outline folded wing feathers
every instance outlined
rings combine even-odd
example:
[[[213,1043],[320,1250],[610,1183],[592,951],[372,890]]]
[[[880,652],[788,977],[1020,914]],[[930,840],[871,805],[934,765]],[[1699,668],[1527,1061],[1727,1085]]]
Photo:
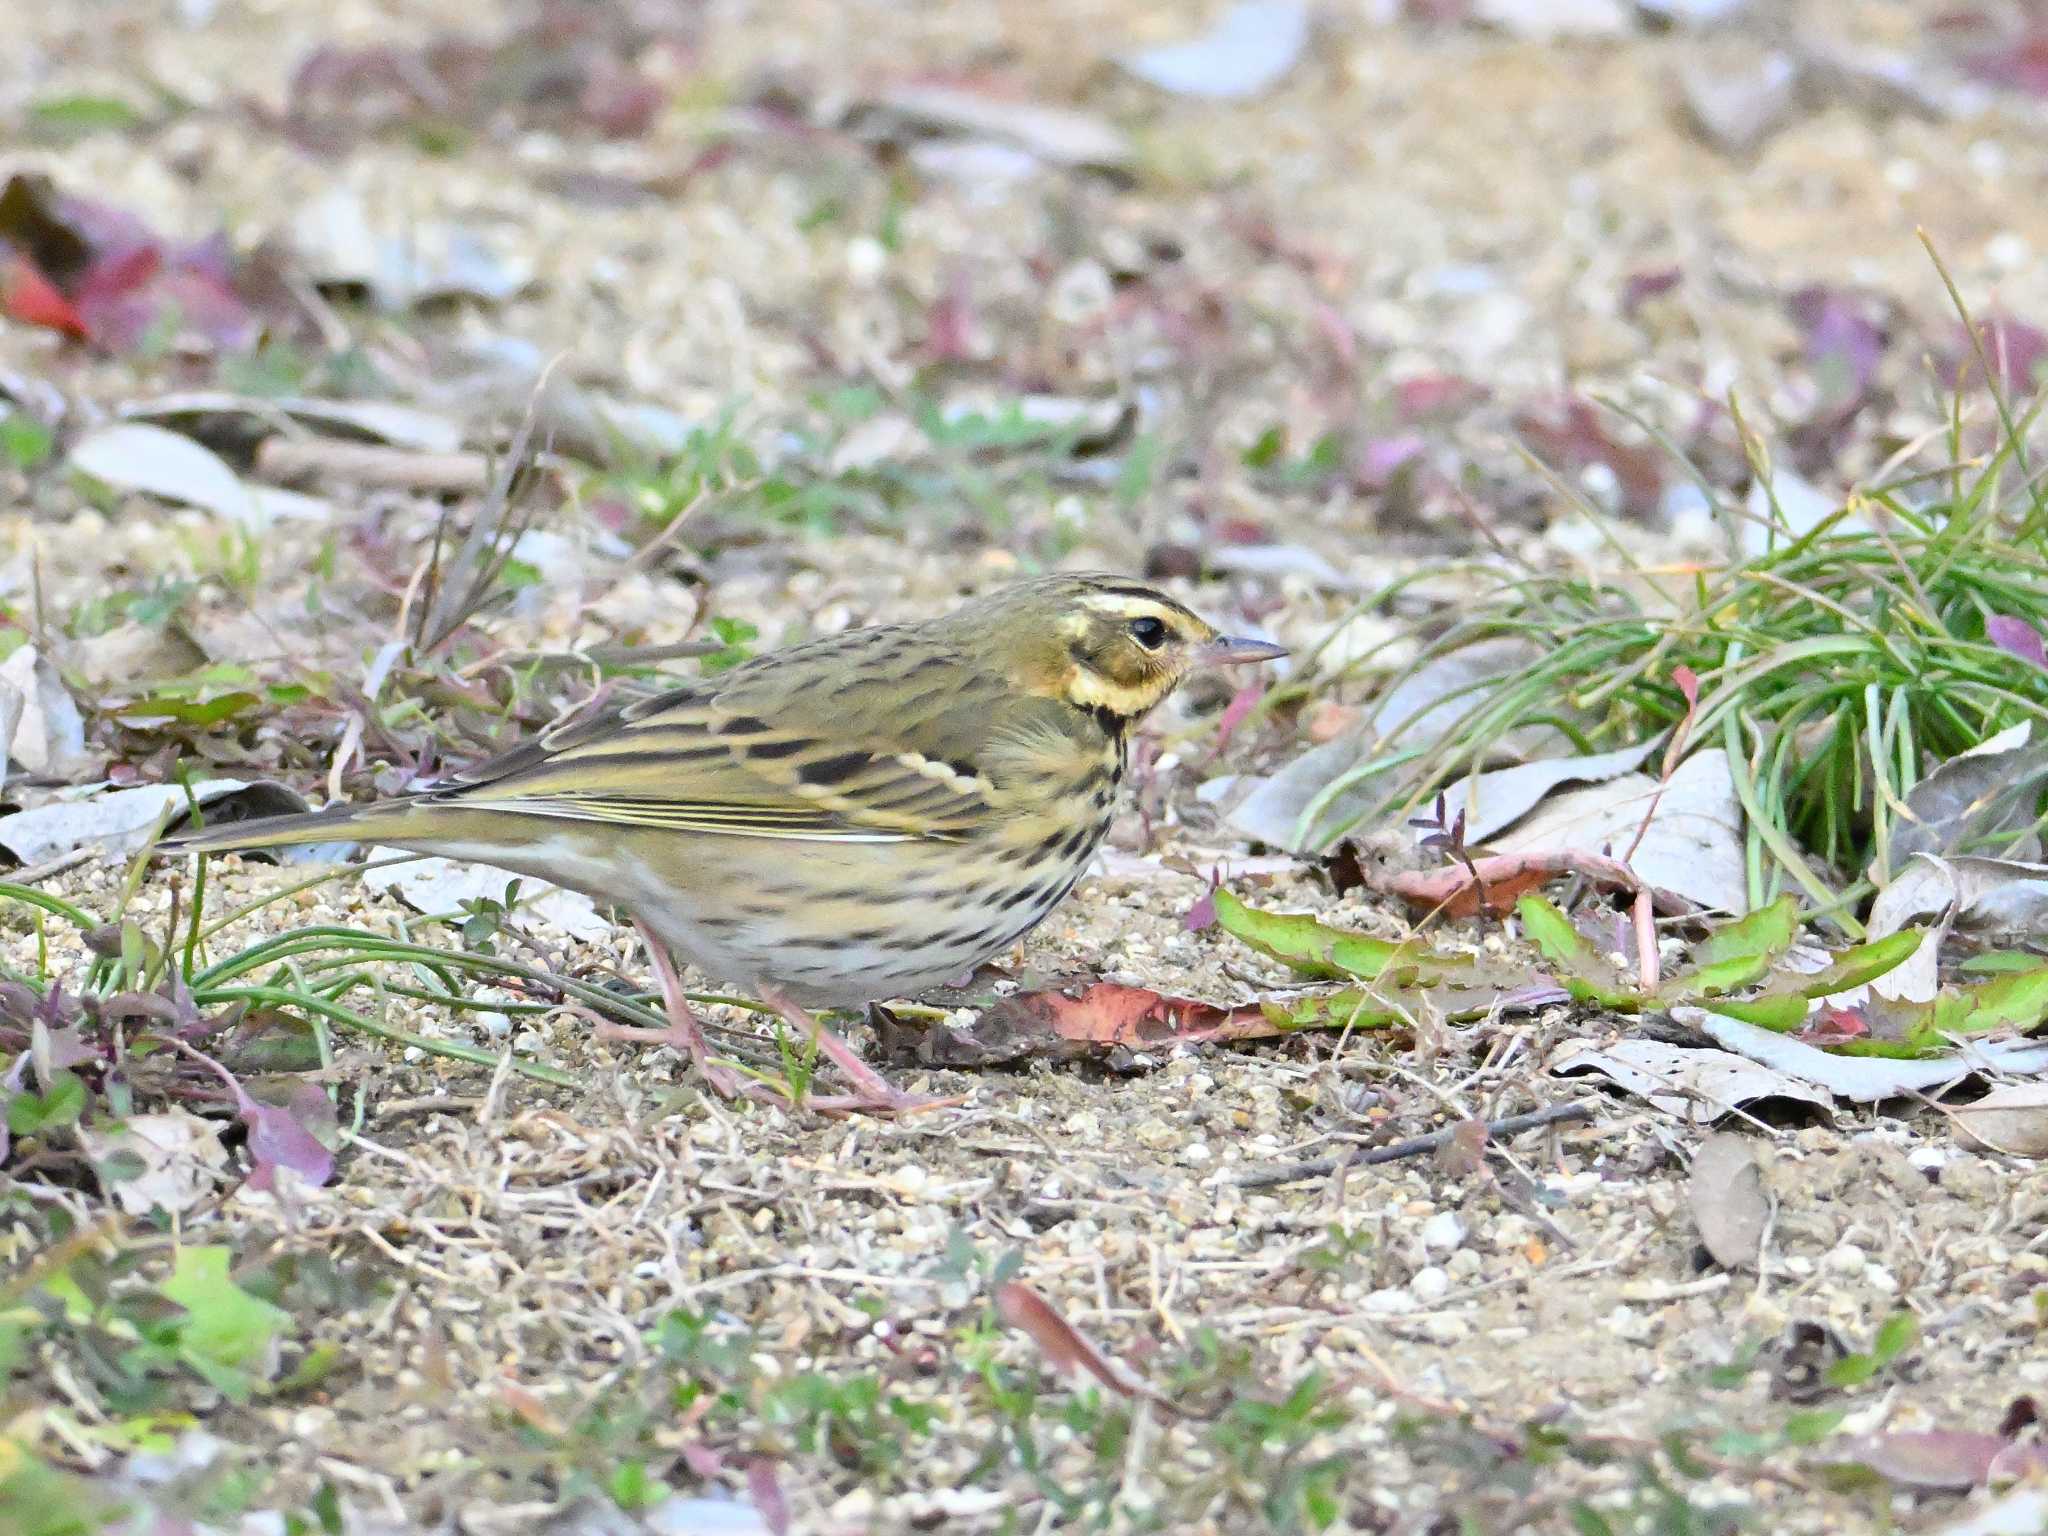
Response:
[[[728,835],[859,842],[957,838],[1000,812],[998,790],[986,777],[965,765],[777,728],[755,717],[729,714],[698,695],[673,699],[644,714],[614,717],[606,729],[570,732],[548,744],[552,749],[504,763],[505,770],[453,790],[449,801],[533,815]]]

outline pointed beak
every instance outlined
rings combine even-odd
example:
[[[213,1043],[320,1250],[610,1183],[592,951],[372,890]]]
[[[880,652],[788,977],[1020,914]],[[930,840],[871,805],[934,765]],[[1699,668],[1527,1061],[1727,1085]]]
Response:
[[[1288,655],[1285,647],[1265,641],[1246,637],[1219,637],[1196,648],[1193,654],[1196,666],[1214,666],[1267,661]]]

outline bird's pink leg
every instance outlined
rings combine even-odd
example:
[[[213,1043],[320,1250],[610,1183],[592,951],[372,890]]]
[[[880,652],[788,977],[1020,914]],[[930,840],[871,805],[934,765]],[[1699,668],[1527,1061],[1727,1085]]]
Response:
[[[851,1047],[790,998],[775,989],[756,986],[761,999],[811,1040],[854,1083],[854,1095],[809,1099],[813,1107],[830,1110],[905,1111],[928,1108],[959,1101],[909,1094],[894,1086]]]
[[[689,1007],[682,982],[669,951],[644,922],[634,921],[651,959],[670,1024],[666,1030],[636,1028],[604,1022],[599,1025],[598,1038],[667,1045],[688,1057],[703,1075],[707,1084],[720,1096],[729,1099],[739,1097],[754,1085],[744,1085],[736,1072],[715,1062],[700,1022]]]

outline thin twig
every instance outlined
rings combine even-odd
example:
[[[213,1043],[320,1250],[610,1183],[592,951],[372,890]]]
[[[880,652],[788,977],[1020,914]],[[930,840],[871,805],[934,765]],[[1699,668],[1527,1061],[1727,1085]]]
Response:
[[[1463,1125],[1453,1125],[1431,1133],[1360,1152],[1347,1158],[1331,1157],[1243,1174],[1232,1181],[1236,1188],[1266,1188],[1330,1174],[1343,1162],[1349,1168],[1391,1162],[1434,1153],[1456,1139]],[[1551,1125],[1593,1119],[1592,1106],[1585,1101],[1574,1101],[1485,1123],[1489,1141]]]
[[[8,882],[19,885],[33,885],[67,871],[91,860],[99,850],[91,845],[69,851],[42,862],[11,873],[7,876]]]

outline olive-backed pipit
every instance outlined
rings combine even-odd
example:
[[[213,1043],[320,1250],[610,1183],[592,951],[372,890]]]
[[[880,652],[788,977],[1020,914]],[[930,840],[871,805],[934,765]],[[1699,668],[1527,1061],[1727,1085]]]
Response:
[[[816,1039],[856,1089],[841,1107],[900,1108],[902,1096],[803,1010],[913,995],[951,980],[1028,934],[1070,891],[1108,829],[1133,725],[1197,668],[1284,655],[1265,641],[1227,638],[1181,604],[1138,582],[1101,574],[1027,580],[924,623],[863,628],[761,656],[716,677],[561,728],[412,797],[212,828],[167,840],[169,851],[250,849],[347,837],[499,865],[617,902],[634,914],[655,965],[672,1028],[660,1037],[688,1053],[720,1092],[736,1092],[738,1076],[711,1060],[671,957],[750,990]]]

